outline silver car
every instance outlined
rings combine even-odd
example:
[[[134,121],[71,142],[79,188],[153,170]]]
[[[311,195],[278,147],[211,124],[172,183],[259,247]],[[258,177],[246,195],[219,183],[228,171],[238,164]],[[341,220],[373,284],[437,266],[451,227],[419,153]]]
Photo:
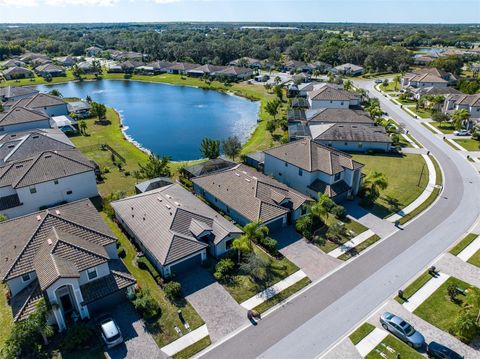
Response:
[[[119,327],[113,319],[113,318],[107,315],[103,315],[98,321],[98,325],[101,335],[103,341],[107,348],[111,348],[123,342],[123,337]]]
[[[380,318],[380,322],[383,328],[391,333],[400,339],[405,342],[410,346],[417,349],[423,349],[425,345],[425,339],[422,334],[417,331],[407,322],[401,318],[389,312],[385,312]]]

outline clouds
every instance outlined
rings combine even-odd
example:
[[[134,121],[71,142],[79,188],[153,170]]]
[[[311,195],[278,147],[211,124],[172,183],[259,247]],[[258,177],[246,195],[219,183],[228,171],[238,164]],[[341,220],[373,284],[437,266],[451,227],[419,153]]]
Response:
[[[0,0],[0,6],[13,7],[34,7],[42,5],[50,6],[54,7],[63,6],[112,6],[116,4],[119,0]]]

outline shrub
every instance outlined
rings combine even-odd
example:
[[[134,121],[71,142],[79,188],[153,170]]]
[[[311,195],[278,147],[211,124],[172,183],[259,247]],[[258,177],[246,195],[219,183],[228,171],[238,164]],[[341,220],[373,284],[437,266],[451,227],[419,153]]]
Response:
[[[276,249],[277,243],[277,241],[269,237],[265,237],[260,239],[260,245],[271,254],[275,255],[277,252],[277,247]]]
[[[346,211],[344,207],[340,205],[336,205],[332,208],[331,213],[338,219],[342,219],[346,217]]]
[[[165,285],[164,290],[166,297],[171,301],[173,301],[180,298],[181,296],[181,284],[177,282],[173,281],[171,281]]]
[[[102,173],[106,174],[110,173],[110,168],[109,167],[105,167],[102,171]]]
[[[133,76],[129,73],[125,73],[123,77],[125,78],[123,79],[129,79]]]
[[[121,258],[125,258],[126,254],[126,253],[124,248],[120,246],[117,250],[118,256]]]
[[[83,322],[81,322],[69,327],[67,331],[66,335],[62,342],[62,348],[68,351],[76,350],[80,347],[85,347],[92,339],[95,335],[94,329],[89,325]]]
[[[148,320],[153,318],[160,314],[161,309],[158,303],[152,296],[149,290],[141,288],[143,289],[138,290],[133,301],[132,302],[135,308],[144,319]]]
[[[214,277],[218,280],[221,281],[227,278],[232,272],[235,266],[235,264],[232,260],[227,258],[228,259],[223,259],[219,261],[215,267]]]
[[[296,230],[300,233],[306,238],[310,240],[312,239],[313,233],[313,221],[312,216],[311,214],[307,214],[302,216],[297,220],[295,224]]]
[[[458,293],[457,288],[454,284],[452,284],[447,287],[447,293],[449,297],[449,299],[453,302],[457,301],[456,300],[456,297]]]

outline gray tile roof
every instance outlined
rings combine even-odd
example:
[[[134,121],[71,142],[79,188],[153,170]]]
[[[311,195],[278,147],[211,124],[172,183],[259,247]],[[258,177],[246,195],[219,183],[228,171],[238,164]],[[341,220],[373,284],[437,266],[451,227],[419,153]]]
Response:
[[[353,170],[364,166],[362,164],[353,160],[351,156],[345,153],[316,143],[309,139],[302,139],[274,148],[265,151],[265,153],[310,172],[319,171],[332,175],[339,173],[346,169]]]
[[[320,108],[322,109],[308,110],[305,112],[306,120],[314,122],[339,123],[347,123],[368,124],[372,125],[375,123],[373,121],[366,112],[360,110],[327,108]]]
[[[195,73],[199,73],[212,74],[225,69],[227,68],[224,66],[220,66],[207,64],[205,65],[199,66],[188,71],[189,72]]]
[[[183,167],[183,171],[187,173],[191,176],[195,177],[211,173],[217,171],[227,169],[236,166],[236,163],[226,160],[222,158],[216,158],[218,159],[213,159],[193,165]]]
[[[82,200],[9,220],[0,223],[0,250],[2,258],[0,262],[0,280],[9,280],[27,273],[38,270],[42,273],[41,283],[44,285],[50,281],[53,276],[57,275],[56,268],[52,268],[52,263],[57,264],[59,272],[63,275],[73,275],[73,269],[78,271],[92,263],[96,263],[96,258],[103,260],[106,254],[104,247],[115,242],[116,238],[100,216],[93,205],[89,200]],[[49,263],[44,263],[39,259],[45,256],[49,259]],[[52,246],[47,242],[51,238]],[[45,264],[45,268],[37,267]],[[54,229],[58,235],[54,235]]]
[[[162,265],[166,265],[199,251],[207,247],[206,243],[197,239],[191,230],[192,222],[205,228],[211,228],[211,233],[214,237],[214,242],[218,243],[230,234],[241,233],[241,230],[228,221],[206,204],[178,184],[173,184],[162,188],[113,202],[112,206],[117,214],[134,234],[139,241],[153,254]]]
[[[340,124],[323,124],[315,125],[314,123],[310,123],[309,128],[313,140],[357,142],[369,142],[390,143],[392,142],[390,138],[383,127],[359,124],[344,123]]]
[[[5,98],[3,99],[8,100],[11,98],[19,96],[26,96],[30,95],[32,96],[38,93],[38,92],[39,91],[32,87],[26,86],[5,86],[7,87],[0,88],[0,98]]]
[[[29,99],[24,101],[24,106],[31,109],[38,109],[38,108],[42,109],[45,107],[60,105],[67,103],[62,99],[58,97],[49,94],[41,93],[36,94],[36,95]]]
[[[312,190],[317,193],[325,193],[328,197],[333,198],[339,195],[349,191],[352,187],[349,187],[347,183],[342,180],[332,184],[331,185],[324,182],[319,179],[314,180],[308,187]]]
[[[40,65],[35,68],[35,71],[39,72],[58,73],[66,71],[61,67],[51,63],[47,63],[47,64]]]
[[[344,63],[346,64],[342,64],[335,67],[335,69],[342,71],[348,70],[353,71],[358,71],[363,70],[363,67],[361,66],[349,63]]]
[[[221,70],[216,72],[217,75],[229,75],[238,76],[246,74],[251,74],[252,72],[252,70],[248,68],[242,67],[233,66],[229,66]]]
[[[449,101],[453,102],[458,105],[479,106],[480,106],[480,94],[469,95],[461,94],[455,94],[447,96],[447,101]]]
[[[35,280],[31,283],[20,292],[12,298],[10,303],[12,310],[13,317],[14,321],[20,321],[25,319],[34,312],[39,301],[44,298],[44,297],[37,280]]]
[[[309,93],[309,98],[312,100],[321,100],[344,101],[348,101],[357,99],[357,97],[352,93],[348,91],[341,89],[336,88],[326,83],[325,85],[316,90]]]
[[[26,68],[22,67],[14,66],[16,67],[11,67],[3,71],[3,74],[12,76],[13,75],[23,75],[32,74],[32,71]]]
[[[171,66],[168,67],[168,69],[180,71],[186,71],[191,70],[200,66],[199,64],[188,63],[182,62],[178,62],[180,63],[172,63]]]
[[[167,177],[158,177],[153,179],[152,179],[136,184],[135,187],[141,193],[149,191],[163,187],[169,185],[173,183],[171,179]]]
[[[294,209],[298,208],[310,199],[306,196],[271,178],[245,165],[239,165],[234,168],[199,177],[193,179],[194,183],[249,220],[254,221],[260,220],[266,222],[288,213],[289,209],[281,205],[279,198],[289,199],[292,203]]]
[[[2,117],[0,113],[0,126],[12,125],[17,124],[33,122],[38,122],[49,121],[49,117],[42,112],[38,111],[34,109],[23,107],[13,107],[6,113]]]

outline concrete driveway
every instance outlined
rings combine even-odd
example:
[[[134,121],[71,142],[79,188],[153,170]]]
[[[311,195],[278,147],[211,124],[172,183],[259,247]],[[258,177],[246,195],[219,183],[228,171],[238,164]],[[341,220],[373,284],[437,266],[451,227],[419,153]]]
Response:
[[[304,238],[296,232],[292,225],[273,232],[269,235],[276,240],[280,252],[287,258],[305,272],[310,279],[314,281],[331,271],[343,262],[328,255],[321,252],[315,245],[310,243]]]
[[[212,343],[217,341],[248,322],[246,310],[239,305],[233,298],[213,277],[205,268],[197,268],[188,273],[178,277],[181,284],[183,293],[186,298],[206,323]]]
[[[167,355],[164,354],[157,345],[151,334],[147,332],[143,321],[130,303],[126,302],[126,303],[116,306],[110,313],[119,326],[125,341],[124,343],[120,345],[108,350],[107,353],[112,359],[135,358],[167,358]]]

